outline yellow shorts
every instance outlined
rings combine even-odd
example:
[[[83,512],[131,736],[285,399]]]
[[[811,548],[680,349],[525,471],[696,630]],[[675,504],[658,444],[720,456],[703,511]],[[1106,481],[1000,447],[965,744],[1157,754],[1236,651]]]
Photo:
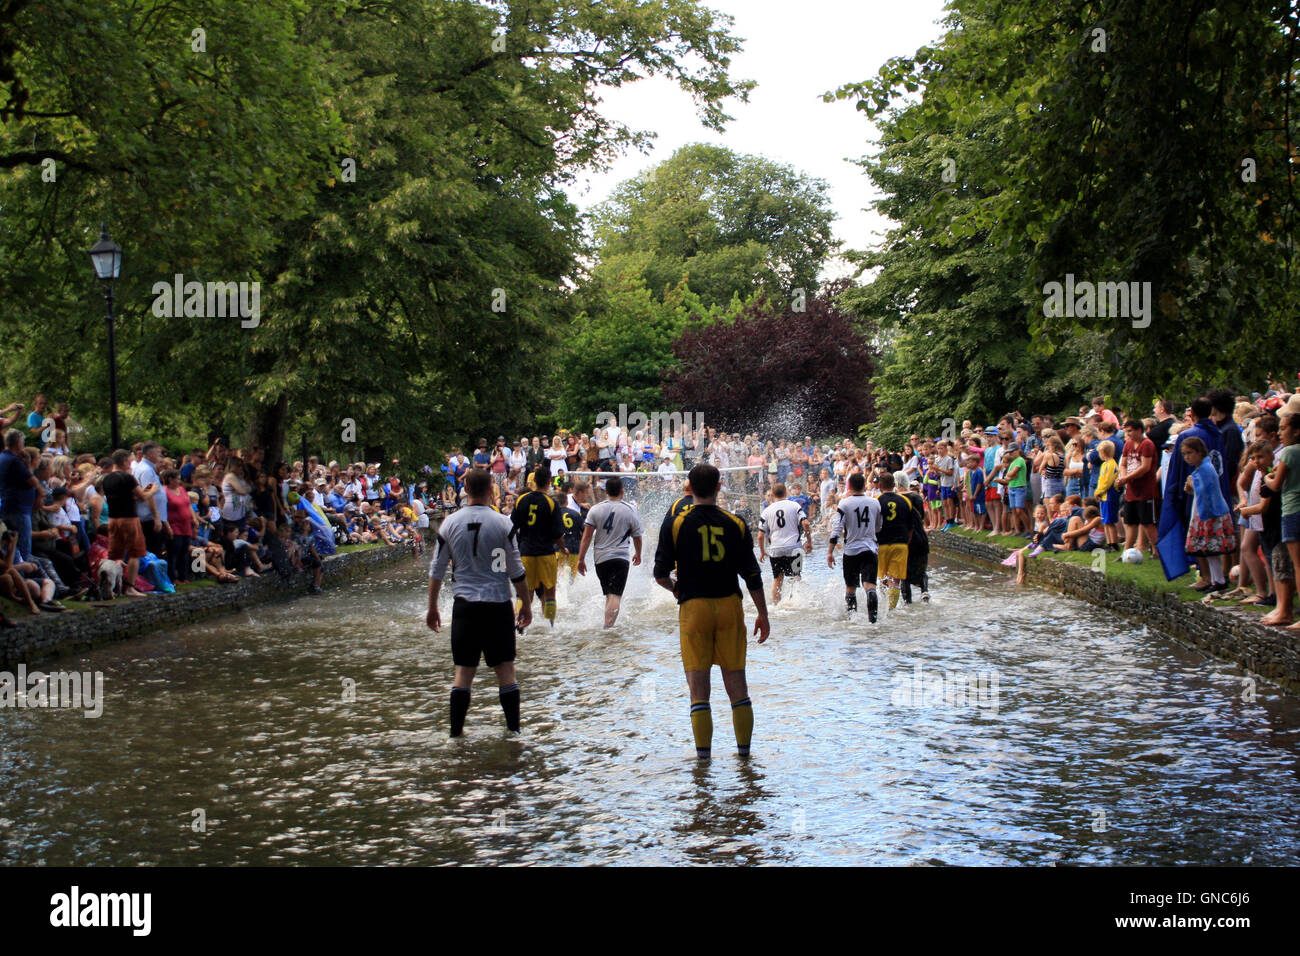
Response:
[[[575,553],[568,553],[566,556],[566,562],[571,574],[576,572],[579,561],[578,555]]]
[[[747,635],[741,598],[738,594],[722,598],[696,598],[685,601],[679,607],[680,644],[685,671],[708,671],[715,664],[726,670],[744,670],[746,657]]]
[[[878,556],[879,562],[878,569],[880,576],[889,577],[901,581],[907,579],[908,546],[905,542],[897,544],[885,544],[879,545]]]
[[[526,585],[529,593],[539,587],[549,590],[555,588],[557,577],[557,555],[553,553],[549,555],[531,556],[522,556],[522,561],[526,576]]]

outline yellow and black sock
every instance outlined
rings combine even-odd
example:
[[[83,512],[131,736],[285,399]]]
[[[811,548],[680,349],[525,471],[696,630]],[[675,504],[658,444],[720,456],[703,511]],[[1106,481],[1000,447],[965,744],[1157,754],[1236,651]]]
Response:
[[[732,710],[733,724],[739,755],[743,757],[749,756],[753,730],[753,713],[751,701],[748,697],[732,704]]]
[[[896,608],[898,604],[900,593],[900,589],[897,585],[888,586],[889,608],[892,610]]]
[[[470,688],[453,687],[450,696],[450,736],[457,737],[462,735],[465,721],[471,698]]]
[[[517,682],[500,688],[499,695],[500,703],[506,719],[507,726],[510,731],[518,732],[520,728],[520,691]]]
[[[543,616],[548,620],[554,622],[557,612],[557,604],[555,598],[545,598],[543,604]]]
[[[693,701],[691,707],[691,720],[697,751],[697,758],[702,759],[709,759],[711,755],[711,743],[713,732],[713,727],[710,704],[706,701]]]

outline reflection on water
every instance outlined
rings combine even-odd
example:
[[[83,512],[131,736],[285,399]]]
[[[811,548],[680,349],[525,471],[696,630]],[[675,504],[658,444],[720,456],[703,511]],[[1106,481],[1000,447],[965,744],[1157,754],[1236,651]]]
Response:
[[[648,564],[634,570],[619,627],[601,631],[602,603],[594,576],[561,586],[559,622],[533,626],[519,644],[525,735],[506,737],[490,671],[479,676],[464,739],[448,742],[445,726],[451,663],[447,636],[424,628],[425,566],[410,565],[307,599],[107,648],[57,666],[105,672],[105,713],[95,721],[67,711],[0,711],[0,863],[661,863],[1295,863],[1300,839],[1297,763],[1300,705],[1263,683],[1243,701],[1241,673],[1083,603],[1015,586],[980,569],[940,562],[932,570],[933,602],[889,614],[877,625],[844,620],[838,573],[825,569],[822,539],[805,579],[773,615],[773,640],[750,647],[749,674],[755,709],[754,756],[744,763],[733,754],[725,695],[715,678],[715,760],[700,767],[694,757],[671,598],[651,584]]]

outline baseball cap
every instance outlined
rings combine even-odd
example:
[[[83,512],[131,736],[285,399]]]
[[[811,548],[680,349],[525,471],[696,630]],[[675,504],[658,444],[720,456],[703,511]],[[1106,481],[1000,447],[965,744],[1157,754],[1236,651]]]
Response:
[[[984,434],[989,435],[998,435],[998,430],[996,426],[987,426],[984,430]]]

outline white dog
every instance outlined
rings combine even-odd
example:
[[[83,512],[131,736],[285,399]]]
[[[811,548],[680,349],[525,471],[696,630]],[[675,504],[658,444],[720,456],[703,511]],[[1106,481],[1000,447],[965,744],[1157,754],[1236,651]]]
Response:
[[[124,570],[122,562],[105,558],[100,563],[97,574],[97,579],[103,600],[109,600],[123,593],[123,578]]]

